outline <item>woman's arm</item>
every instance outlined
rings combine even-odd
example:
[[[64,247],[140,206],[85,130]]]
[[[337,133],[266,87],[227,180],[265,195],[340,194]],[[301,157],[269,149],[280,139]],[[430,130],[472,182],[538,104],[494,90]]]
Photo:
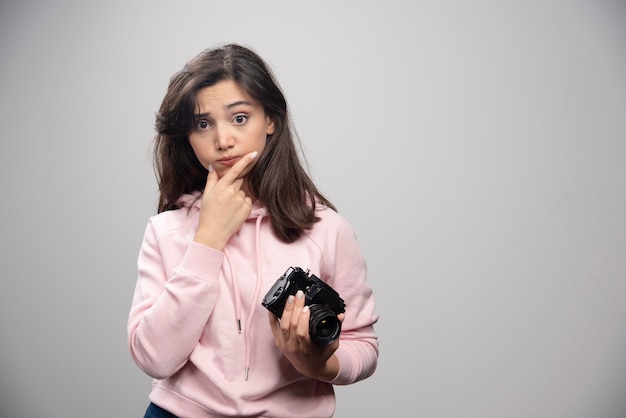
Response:
[[[128,321],[128,343],[132,357],[139,367],[150,376],[160,379],[170,376],[179,370],[186,362],[198,342],[212,310],[217,292],[217,282],[224,254],[197,243],[190,243],[179,264],[169,278],[166,273],[162,256],[162,249],[152,221],[147,227],[138,257],[138,277]]]

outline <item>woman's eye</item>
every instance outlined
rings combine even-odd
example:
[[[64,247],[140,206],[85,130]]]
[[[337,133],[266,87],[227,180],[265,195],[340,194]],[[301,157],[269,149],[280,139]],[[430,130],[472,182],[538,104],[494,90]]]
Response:
[[[246,115],[236,115],[233,120],[237,124],[242,124],[246,122],[248,118],[248,116]]]
[[[210,127],[210,125],[208,121],[204,120],[201,120],[196,123],[196,128],[200,130],[204,130]]]

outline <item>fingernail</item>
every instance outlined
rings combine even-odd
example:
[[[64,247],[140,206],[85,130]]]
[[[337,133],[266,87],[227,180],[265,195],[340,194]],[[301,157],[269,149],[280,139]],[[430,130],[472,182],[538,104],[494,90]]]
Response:
[[[250,155],[250,159],[253,159],[257,157],[258,153],[259,152],[255,151]]]
[[[213,166],[210,164],[209,163],[208,170],[210,172],[214,171],[213,170]]]
[[[305,305],[302,311],[304,313],[308,312],[309,308],[309,305]]]
[[[293,295],[290,295],[289,297],[288,295],[287,304],[293,304],[294,300],[294,296]]]
[[[298,290],[296,294],[296,296],[298,299],[302,299],[303,297],[303,292],[302,290]]]

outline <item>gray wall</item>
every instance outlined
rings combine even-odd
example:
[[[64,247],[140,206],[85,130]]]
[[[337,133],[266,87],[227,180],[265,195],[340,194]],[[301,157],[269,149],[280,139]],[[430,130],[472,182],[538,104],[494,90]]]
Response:
[[[4,1],[0,6],[0,192],[2,196],[0,320],[0,406],[4,418],[141,417],[146,405],[150,382],[133,363],[126,348],[126,320],[136,276],[135,262],[147,217],[155,212],[157,194],[148,151],[153,134],[153,119],[171,74],[202,49],[232,40],[252,46],[271,63],[286,93],[316,181],[354,226],[369,263],[370,280],[377,294],[381,356],[377,374],[362,383],[338,389],[337,417],[520,418],[623,418],[626,408],[626,6],[623,1],[348,1],[122,1],[92,2]]]

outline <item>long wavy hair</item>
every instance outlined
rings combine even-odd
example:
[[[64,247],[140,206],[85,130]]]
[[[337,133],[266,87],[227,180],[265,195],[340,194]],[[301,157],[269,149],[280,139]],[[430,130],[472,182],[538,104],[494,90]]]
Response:
[[[229,44],[203,51],[186,64],[183,69],[173,75],[157,116],[155,126],[156,132],[153,151],[154,165],[160,194],[157,213],[178,208],[176,202],[181,195],[204,190],[208,173],[198,160],[190,144],[188,135],[193,127],[197,93],[204,88],[225,80],[232,80],[263,106],[266,115],[274,122],[275,132],[268,137],[264,151],[247,177],[250,192],[266,206],[274,233],[284,242],[292,242],[299,238],[305,230],[309,230],[320,219],[315,215],[316,205],[322,204],[336,211],[333,204],[320,193],[302,165],[295,142],[296,136],[291,124],[286,100],[273,74],[261,57],[251,49],[237,44]]]

